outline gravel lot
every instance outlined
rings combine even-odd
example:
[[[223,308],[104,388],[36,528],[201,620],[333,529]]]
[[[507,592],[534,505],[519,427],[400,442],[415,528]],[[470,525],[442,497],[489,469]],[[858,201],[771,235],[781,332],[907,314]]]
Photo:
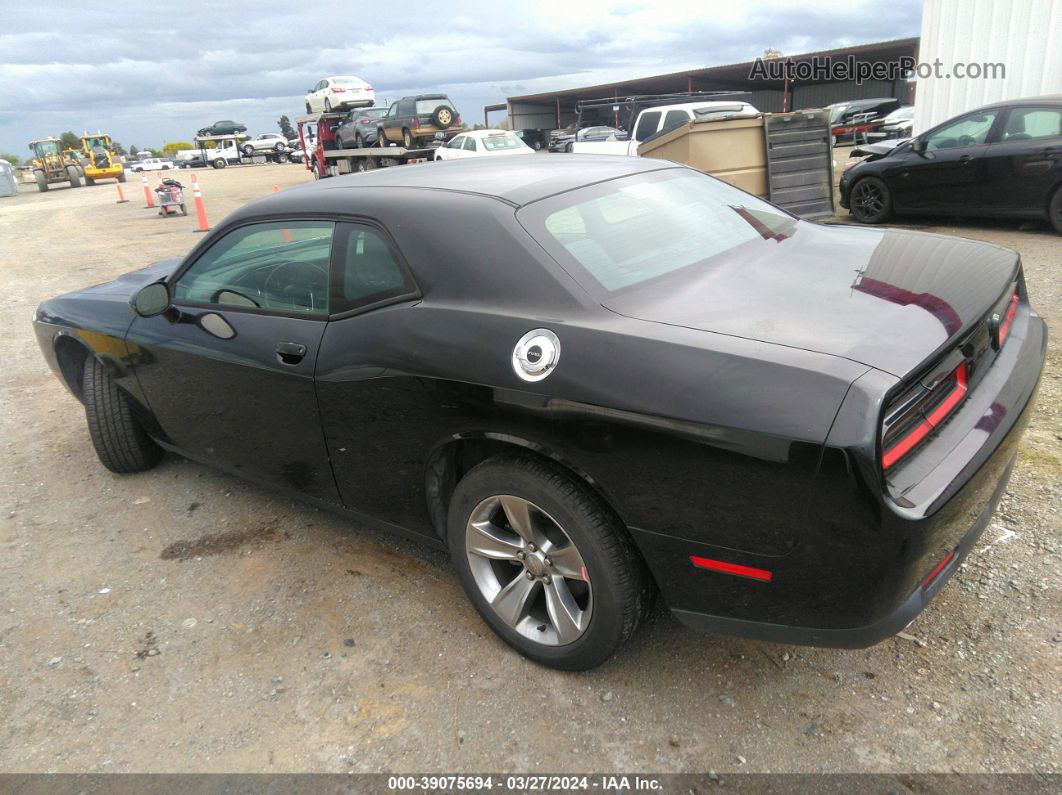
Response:
[[[688,771],[1059,772],[1062,603],[1059,529],[1062,491],[1062,363],[1057,336],[1062,327],[1062,239],[1043,228],[1020,230],[1016,223],[933,226],[933,230],[997,242],[1021,251],[1034,304],[1055,332],[1036,410],[1005,502],[962,570],[904,635],[862,651],[819,650],[692,634],[660,607],[623,655],[590,674],[563,674],[529,664],[496,640],[467,603],[443,554],[364,528],[173,456],[148,474],[120,478],[101,468],[92,452],[80,406],[47,370],[31,331],[30,317],[38,301],[186,251],[195,243],[194,218],[162,219],[145,209],[138,179],[125,185],[129,203],[117,205],[114,183],[40,193],[25,185],[17,198],[0,199],[0,260],[6,297],[1,311],[3,499],[0,514],[0,766],[3,772],[320,771]],[[271,189],[308,181],[306,170],[289,164],[199,172],[212,221]]]

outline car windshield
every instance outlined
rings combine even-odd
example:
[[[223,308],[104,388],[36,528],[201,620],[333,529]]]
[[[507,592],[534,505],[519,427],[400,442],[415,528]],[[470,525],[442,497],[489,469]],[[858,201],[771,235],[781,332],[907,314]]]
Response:
[[[525,144],[513,133],[489,135],[482,138],[483,147],[488,151],[495,151],[519,149],[525,148]]]
[[[849,104],[845,103],[830,107],[830,116],[829,121],[832,123],[836,122],[847,109]]]
[[[361,112],[361,116],[372,118],[381,118],[385,116],[387,112],[387,108],[372,108]]]
[[[435,98],[433,99],[421,99],[416,101],[416,112],[418,115],[425,114],[432,114],[434,110],[440,106],[444,106],[454,110],[452,103],[447,98]]]
[[[575,190],[528,206],[519,216],[523,225],[572,276],[592,293],[612,293],[687,269],[698,272],[710,267],[717,257],[759,239],[780,242],[791,235],[798,221],[780,209],[716,179],[685,169],[671,169],[641,174]]]
[[[904,106],[888,114],[884,120],[887,123],[913,119],[914,113],[914,106]]]

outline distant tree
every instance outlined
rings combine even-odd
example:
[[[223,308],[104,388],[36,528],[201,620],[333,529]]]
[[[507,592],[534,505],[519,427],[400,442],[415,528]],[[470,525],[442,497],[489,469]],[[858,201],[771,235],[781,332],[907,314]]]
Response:
[[[278,121],[278,126],[282,134],[286,139],[291,140],[296,137],[296,131],[292,128],[289,117],[286,115],[282,115]]]
[[[60,140],[61,148],[65,149],[68,148],[77,150],[81,150],[81,138],[71,131],[67,131],[60,134]]]
[[[128,152],[131,157],[136,157],[139,151],[137,145],[131,145]]]
[[[112,150],[115,154],[122,155],[127,154],[124,148],[119,142],[112,140],[111,146]]]
[[[477,123],[472,126],[471,130],[477,130],[488,129],[486,125]]]
[[[18,166],[21,161],[19,156],[14,154],[8,153],[0,153],[0,159],[4,160],[8,162],[14,166]]]
[[[190,150],[194,148],[192,144],[187,142],[169,142],[164,145],[162,150],[165,155],[171,155],[179,151]]]

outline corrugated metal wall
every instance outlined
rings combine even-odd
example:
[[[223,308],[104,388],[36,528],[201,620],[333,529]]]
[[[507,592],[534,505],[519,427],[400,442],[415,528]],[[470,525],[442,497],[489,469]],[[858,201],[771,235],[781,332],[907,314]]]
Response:
[[[821,107],[838,102],[859,99],[866,99],[886,97],[898,97],[905,105],[908,101],[908,89],[906,81],[893,82],[868,80],[859,85],[854,81],[840,81],[808,85],[796,84],[793,90],[793,110]]]
[[[1006,76],[1002,79],[918,78],[914,129],[916,134],[965,111],[996,101],[1062,93],[1062,0],[924,0],[919,59],[922,63],[942,62],[942,70],[948,72],[958,63],[999,62],[1005,64]]]

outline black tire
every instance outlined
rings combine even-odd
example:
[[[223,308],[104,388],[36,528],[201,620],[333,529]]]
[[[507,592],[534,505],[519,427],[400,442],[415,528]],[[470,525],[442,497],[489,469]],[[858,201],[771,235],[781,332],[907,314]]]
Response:
[[[76,166],[68,166],[66,170],[68,179],[71,187],[76,188],[81,186],[81,176],[80,172]]]
[[[384,149],[387,145],[387,140],[382,127],[377,132],[376,146]]]
[[[38,169],[34,171],[34,176],[39,192],[48,192],[49,187],[46,176],[43,170]]]
[[[446,105],[440,105],[435,108],[431,116],[431,123],[439,130],[444,131],[454,124],[455,114],[453,109]]]
[[[540,151],[543,147],[542,141],[536,139],[533,143],[533,149],[536,151]]]
[[[415,141],[411,133],[408,129],[403,129],[402,134],[402,142],[405,149],[410,150],[415,149]]]
[[[124,169],[117,174],[117,181],[120,183],[126,183],[126,173]]]
[[[359,148],[364,148],[364,142],[362,137],[360,133],[356,133],[354,140],[354,148],[361,149]]]
[[[83,375],[83,394],[88,428],[93,445],[101,462],[110,471],[121,474],[145,471],[157,465],[163,455],[163,451],[145,432],[133,415],[126,397],[120,392],[104,365],[95,356],[89,356],[85,363]]]
[[[186,207],[186,205],[182,203],[180,206],[180,210],[182,215],[184,216],[188,215]]]
[[[285,143],[278,143],[274,146],[274,150],[279,153],[285,151],[287,147]]]
[[[305,104],[305,109],[307,114],[312,114],[313,111],[312,111],[310,103],[307,101]]]
[[[253,157],[255,153],[254,147],[250,145],[245,145],[242,150],[245,156],[249,157]]]
[[[879,224],[888,220],[892,214],[892,204],[891,193],[886,183],[878,177],[868,176],[862,178],[852,186],[849,198],[849,203],[853,217],[861,223],[872,224]]]
[[[95,185],[95,181],[93,178],[89,177],[86,174],[85,179],[85,184],[88,186],[93,186]]]
[[[504,455],[483,461],[466,474],[456,486],[448,512],[448,546],[463,587],[482,618],[510,646],[537,663],[564,670],[588,670],[608,660],[631,637],[649,610],[654,590],[650,576],[624,527],[597,495],[560,466],[534,456]],[[535,642],[513,629],[488,603],[476,582],[466,554],[466,525],[474,509],[483,501],[496,495],[512,495],[532,502],[560,524],[582,557],[587,578],[592,585],[592,609],[588,625],[576,639],[562,646]]]
[[[227,163],[226,159],[222,158],[218,158],[211,162],[214,169],[223,169],[227,167]]]
[[[332,112],[332,107],[329,99],[327,97],[324,102],[324,113],[328,113]]]
[[[1056,232],[1062,234],[1062,186],[1059,186],[1055,191],[1048,205],[1048,211],[1050,223]]]

